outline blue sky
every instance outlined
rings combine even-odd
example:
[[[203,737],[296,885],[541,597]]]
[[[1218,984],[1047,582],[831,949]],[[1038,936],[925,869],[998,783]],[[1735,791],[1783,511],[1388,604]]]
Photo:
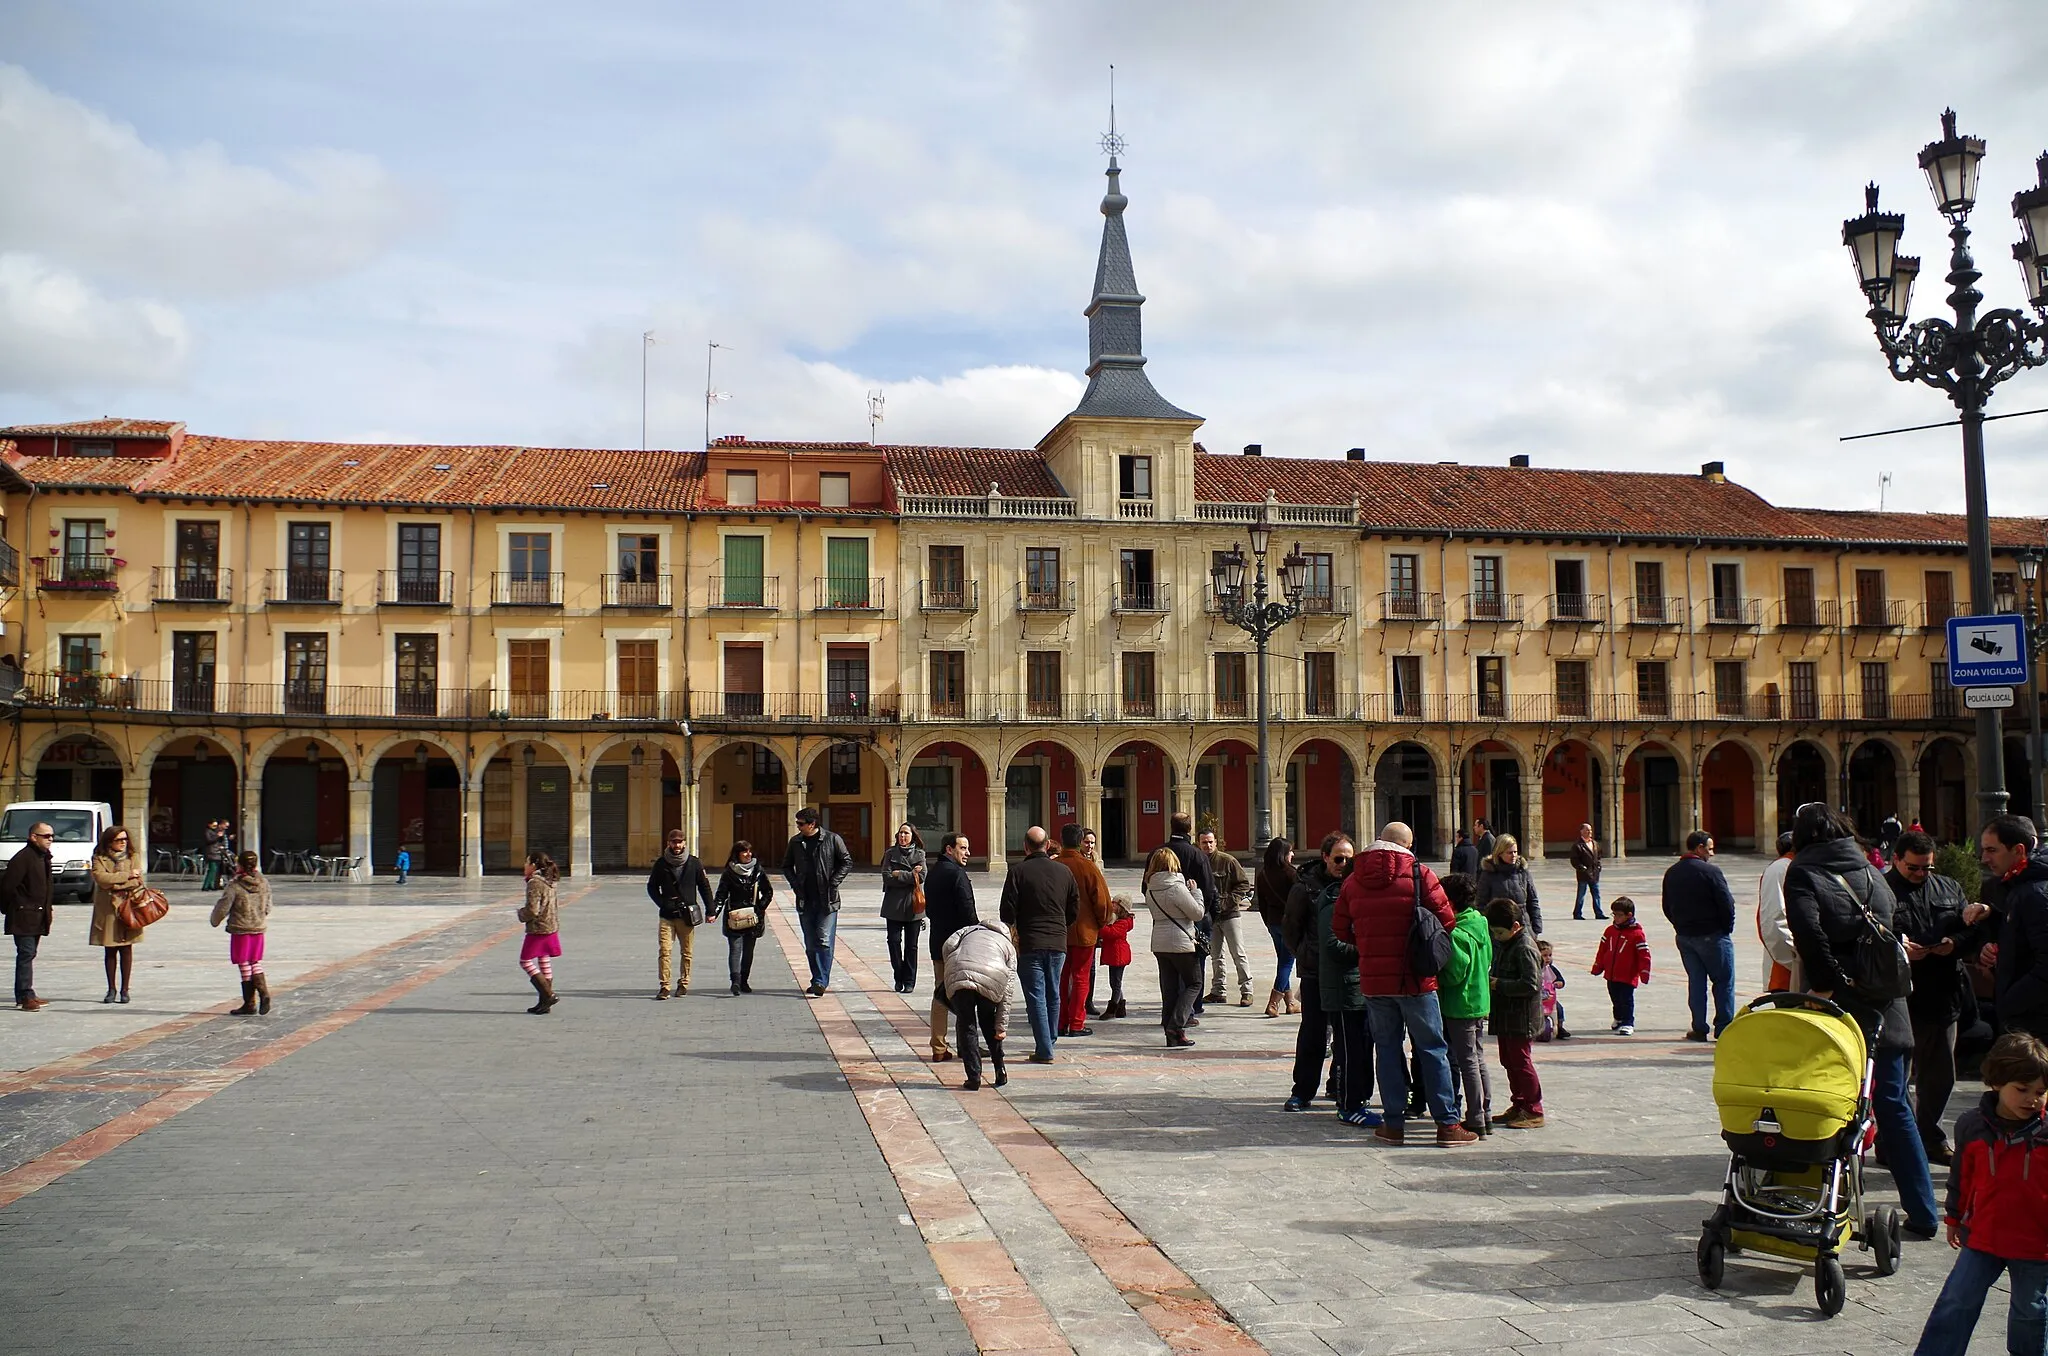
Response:
[[[1542,465],[1690,469],[1711,458],[1781,502],[1866,507],[1889,470],[1891,507],[1959,507],[1953,431],[1842,445],[1839,434],[1945,417],[1938,394],[1893,384],[1875,354],[1837,235],[1872,176],[1938,273],[1938,225],[1912,157],[1947,102],[1991,145],[1977,247],[1992,305],[2017,301],[2007,201],[2048,141],[2038,71],[2048,67],[2048,10],[2019,2],[1970,6],[1969,33],[1932,0],[1817,0],[1804,4],[903,4],[155,3],[0,0],[0,418],[12,422],[120,413],[248,436],[627,446],[639,442],[640,332],[652,328],[650,426],[655,446],[700,442],[706,340],[721,341],[714,436],[864,438],[868,390],[888,393],[884,441],[1032,444],[1078,397],[1100,196],[1107,65],[1117,63],[1129,214],[1155,385],[1210,421],[1200,436],[1215,451],[1259,440],[1270,454],[1496,462],[1526,451]],[[2048,418],[1992,425],[1993,494],[2017,512],[2048,510]],[[1995,408],[2048,406],[2047,371],[2009,384]]]

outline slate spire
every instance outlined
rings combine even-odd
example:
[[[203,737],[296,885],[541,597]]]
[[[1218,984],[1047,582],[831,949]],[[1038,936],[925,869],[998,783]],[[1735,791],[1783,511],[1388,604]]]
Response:
[[[1105,219],[1092,298],[1084,313],[1089,319],[1089,386],[1073,414],[1098,417],[1196,420],[1200,417],[1170,404],[1156,392],[1143,370],[1141,308],[1146,298],[1137,289],[1123,217],[1128,201],[1120,189],[1120,167],[1113,152],[1107,169],[1108,189],[1100,207]]]

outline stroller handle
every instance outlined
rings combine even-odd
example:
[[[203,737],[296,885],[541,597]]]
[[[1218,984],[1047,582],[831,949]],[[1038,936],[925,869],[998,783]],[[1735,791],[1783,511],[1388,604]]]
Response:
[[[1781,991],[1766,993],[1753,1000],[1745,1006],[1745,1011],[1755,1011],[1761,1008],[1772,1008],[1776,1009],[1795,1008],[1818,1012],[1846,1019],[1850,1017],[1846,1010],[1830,1000],[1811,993]]]

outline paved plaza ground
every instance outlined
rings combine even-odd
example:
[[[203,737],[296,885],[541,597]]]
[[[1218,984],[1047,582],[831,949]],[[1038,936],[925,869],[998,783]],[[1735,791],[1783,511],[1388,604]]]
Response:
[[[1909,1243],[1902,1272],[1881,1281],[1852,1256],[1847,1311],[1821,1321],[1808,1277],[1783,1264],[1735,1257],[1719,1294],[1698,1287],[1691,1249],[1725,1168],[1709,1093],[1711,1049],[1686,1044],[1682,972],[1655,903],[1663,860],[1612,865],[1607,890],[1641,899],[1659,967],[1634,1038],[1608,1036],[1604,990],[1585,972],[1599,929],[1570,919],[1568,870],[1538,865],[1577,1040],[1539,1048],[1549,1126],[1458,1151],[1380,1147],[1327,1112],[1283,1113],[1295,1021],[1211,1006],[1191,1052],[1164,1051],[1149,956],[1128,975],[1133,1016],[1061,1044],[1055,1065],[1026,1065],[1020,1012],[1007,1091],[958,1092],[959,1066],[925,1061],[925,996],[892,993],[874,876],[848,883],[838,982],[824,1001],[799,997],[787,916],[763,943],[752,996],[726,994],[722,948],[707,935],[690,996],[654,1003],[654,914],[635,878],[563,882],[562,1007],[543,1020],[516,965],[515,882],[282,883],[268,943],[280,1004],[263,1020],[222,1016],[237,997],[222,935],[204,926],[207,899],[185,889],[140,950],[134,1004],[106,1007],[83,908],[64,908],[39,968],[46,1012],[0,1012],[0,1341],[7,1352],[775,1352],[874,1346],[920,1352],[1630,1353],[1871,1353],[1911,1348],[1950,1259],[1940,1243]],[[1758,951],[1747,921],[1737,933],[1742,993],[1758,991]],[[1972,1351],[2003,1351],[2001,1288]],[[1273,963],[1263,934],[1253,944],[1255,998],[1262,1006]],[[1722,859],[1746,902],[1761,862]],[[1135,893],[1136,873],[1111,872],[1112,887]]]

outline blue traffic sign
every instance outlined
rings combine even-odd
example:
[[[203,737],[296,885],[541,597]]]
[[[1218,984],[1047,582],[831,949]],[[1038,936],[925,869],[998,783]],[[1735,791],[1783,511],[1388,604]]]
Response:
[[[2009,614],[1950,618],[1947,623],[1949,683],[1959,688],[2027,685],[2029,680],[2028,651],[2025,641],[2026,622],[2022,616]]]

